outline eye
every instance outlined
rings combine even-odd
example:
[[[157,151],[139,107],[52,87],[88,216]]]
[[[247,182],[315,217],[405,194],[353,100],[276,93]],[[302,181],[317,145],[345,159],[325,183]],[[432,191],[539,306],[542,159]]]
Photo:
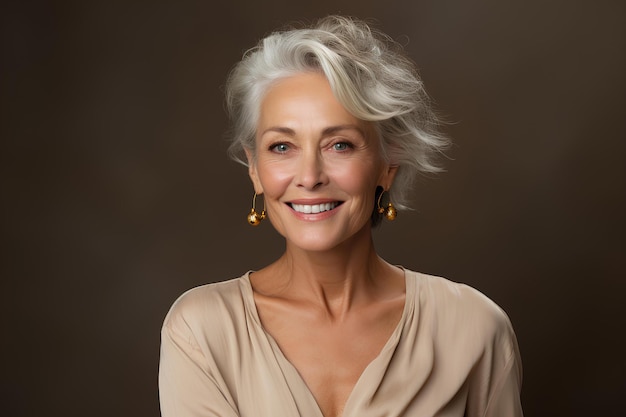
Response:
[[[332,148],[336,151],[345,151],[351,148],[351,144],[350,144],[346,142],[336,142],[338,143],[333,144]]]
[[[287,144],[283,143],[277,143],[272,145],[271,145],[269,149],[274,152],[280,153],[284,153],[288,151],[289,150],[289,146]]]

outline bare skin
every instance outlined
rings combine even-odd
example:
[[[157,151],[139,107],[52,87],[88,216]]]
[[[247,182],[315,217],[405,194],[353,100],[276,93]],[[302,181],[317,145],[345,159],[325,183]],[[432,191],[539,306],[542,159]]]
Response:
[[[278,261],[250,276],[258,312],[264,328],[276,341],[285,356],[297,370],[313,395],[325,417],[341,417],[350,395],[364,370],[379,354],[400,321],[405,302],[405,283],[403,271],[386,263],[375,252],[371,235],[371,214],[374,209],[375,191],[378,186],[389,191],[397,169],[382,159],[378,136],[372,125],[354,117],[336,100],[326,79],[318,73],[303,73],[277,83],[268,91],[262,104],[257,130],[256,153],[247,150],[250,176],[256,192],[262,194],[272,226],[286,238],[286,252]]]
[[[358,244],[358,250],[350,243],[345,243],[343,250],[335,250],[331,253],[304,253],[290,250],[275,263],[251,275],[257,309],[264,328],[276,341],[284,355],[298,371],[316,400],[324,417],[339,417],[356,383],[365,369],[378,355],[390,337],[401,318],[405,301],[405,285],[403,271],[386,263],[374,253],[368,230],[364,230],[358,233],[368,240]]]

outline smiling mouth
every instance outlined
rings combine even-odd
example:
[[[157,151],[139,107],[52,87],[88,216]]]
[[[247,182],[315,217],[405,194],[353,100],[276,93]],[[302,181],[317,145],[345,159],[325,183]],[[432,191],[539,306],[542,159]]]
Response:
[[[288,203],[289,206],[295,211],[300,213],[309,214],[314,214],[332,210],[341,204],[343,202],[334,202],[325,203],[309,205]]]

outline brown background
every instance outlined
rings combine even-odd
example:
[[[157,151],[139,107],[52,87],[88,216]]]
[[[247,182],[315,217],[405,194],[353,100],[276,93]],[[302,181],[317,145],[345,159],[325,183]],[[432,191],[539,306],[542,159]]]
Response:
[[[222,85],[229,68],[263,35],[291,20],[307,20],[338,12],[376,19],[382,29],[407,46],[441,112],[453,123],[445,128],[455,141],[444,175],[419,180],[414,212],[401,214],[395,223],[384,223],[376,235],[378,250],[391,262],[473,285],[498,302],[509,314],[517,332],[525,366],[523,401],[527,416],[616,416],[625,391],[624,294],[626,144],[625,140],[626,8],[624,1],[368,0],[299,2],[289,1],[106,1],[20,2],[2,5],[1,120],[2,150],[0,160],[2,255],[2,414],[8,416],[158,416],[157,373],[160,325],[169,306],[182,291],[202,283],[230,278],[268,263],[279,254],[283,245],[268,223],[254,230],[244,222],[253,192],[243,168],[225,158]]]

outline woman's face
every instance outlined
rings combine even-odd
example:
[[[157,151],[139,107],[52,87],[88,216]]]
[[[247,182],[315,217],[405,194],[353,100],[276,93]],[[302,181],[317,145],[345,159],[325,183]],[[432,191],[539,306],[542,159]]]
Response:
[[[256,158],[248,153],[250,175],[257,193],[263,194],[268,215],[273,225],[287,240],[288,244],[307,250],[318,251],[332,249],[354,237],[365,227],[369,227],[374,204],[376,187],[380,185],[387,190],[391,186],[397,167],[388,167],[381,155],[379,141],[372,125],[354,117],[336,100],[325,77],[316,73],[304,73],[280,81],[269,89],[262,103],[256,138]]]

